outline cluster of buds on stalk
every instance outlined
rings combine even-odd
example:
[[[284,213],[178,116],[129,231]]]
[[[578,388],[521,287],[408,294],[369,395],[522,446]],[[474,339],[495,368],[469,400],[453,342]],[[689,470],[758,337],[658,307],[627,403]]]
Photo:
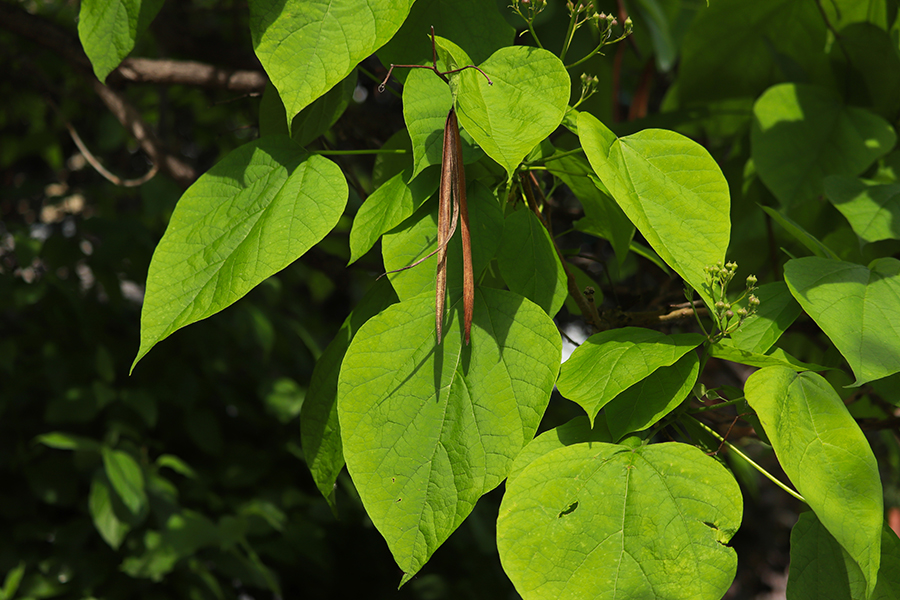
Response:
[[[513,0],[513,2],[510,6],[517,14],[530,24],[532,24],[536,16],[542,12],[547,7],[547,0]],[[523,12],[523,7],[527,13],[527,17]]]
[[[716,337],[721,338],[734,332],[746,319],[757,311],[760,302],[757,296],[753,293],[757,288],[757,278],[753,275],[747,276],[745,284],[745,289],[739,297],[733,300],[728,300],[727,293],[729,285],[734,277],[738,267],[737,263],[733,262],[723,264],[720,260],[716,265],[703,267],[707,277],[707,281],[714,305],[710,307],[712,316],[716,323],[719,331]],[[747,298],[746,306],[735,307]]]

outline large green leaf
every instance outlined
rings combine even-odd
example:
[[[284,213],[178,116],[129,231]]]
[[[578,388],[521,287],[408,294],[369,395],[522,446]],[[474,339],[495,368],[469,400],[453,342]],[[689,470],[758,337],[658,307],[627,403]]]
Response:
[[[872,262],[868,268],[857,264],[815,257],[806,257],[788,261],[785,266],[785,281],[794,297],[831,340],[847,361],[856,377],[855,387],[900,371],[900,261],[892,258],[883,258]]]
[[[789,79],[827,81],[830,75],[828,60],[823,52],[826,42],[827,27],[815,3],[793,0],[717,0],[698,12],[684,38],[677,82],[677,93],[683,103],[705,103],[722,98],[756,97],[772,84]]]
[[[694,288],[711,305],[704,268],[723,260],[730,237],[730,199],[727,182],[717,164],[703,147],[675,132],[650,129],[619,139],[598,120],[588,113],[579,113],[578,130],[582,146],[594,170],[628,217],[660,257]]]
[[[477,64],[485,60],[495,51],[514,42],[515,30],[506,23],[499,11],[496,3],[479,0],[417,0],[410,10],[409,15],[397,33],[377,54],[386,67],[390,64],[432,64],[432,48],[429,28],[434,27],[436,35],[452,41],[466,52]],[[394,73],[399,80],[408,82],[417,70],[407,71],[399,68]]]
[[[497,256],[498,265],[501,275],[511,291],[525,296],[540,306],[552,317],[560,310],[568,294],[566,274],[549,234],[538,219],[529,209],[515,211],[506,217],[501,242]]]
[[[737,563],[735,551],[725,545],[740,526],[742,507],[740,487],[726,469],[696,447],[675,443],[652,444],[635,448],[594,442],[577,444],[551,451],[530,463],[509,485],[502,502],[497,525],[498,550],[505,570],[524,600],[645,599],[719,600],[732,583]]]
[[[645,430],[676,408],[685,400],[696,382],[700,369],[700,362],[696,352],[688,352],[671,365],[659,368],[648,376],[622,392],[605,406],[606,421],[613,440],[617,441],[628,433]]]
[[[824,179],[824,191],[827,198],[844,216],[860,239],[866,242],[872,242],[889,239],[900,239],[900,184],[883,184],[873,181],[838,175],[833,175]]]
[[[397,31],[409,12],[411,0],[250,0],[250,26],[255,53],[278,91],[290,118],[346,77],[358,64],[388,41]]]
[[[407,184],[410,179],[410,169],[406,169],[386,182],[367,198],[360,208],[354,220],[349,239],[351,253],[350,264],[363,256],[383,234],[398,225],[414,213],[438,188],[439,176],[438,172],[432,172]]]
[[[381,279],[376,282],[346,319],[341,328],[316,363],[301,411],[300,425],[303,454],[317,487],[332,507],[336,509],[333,492],[336,479],[344,464],[337,407],[337,390],[341,364],[352,339],[361,326],[370,318],[398,300],[388,281]]]
[[[781,281],[761,285],[753,292],[760,301],[757,311],[745,320],[736,331],[731,334],[731,338],[735,347],[749,352],[764,353],[768,351],[800,314],[801,308],[791,295],[786,285]]]
[[[96,77],[103,83],[106,78],[134,48],[135,41],[148,27],[162,6],[164,0],[81,0],[78,20],[78,35],[84,49],[91,62]]]
[[[548,402],[558,368],[562,345],[554,324],[540,308],[512,292],[483,288],[477,290],[470,346],[462,345],[461,301],[453,303],[442,343],[435,345],[434,298],[431,292],[396,304],[369,320],[358,332],[344,358],[338,388],[338,409],[346,464],[370,518],[386,540],[407,582],[471,511],[479,497],[502,482],[520,449],[532,438]]]
[[[839,174],[855,177],[892,149],[896,140],[896,133],[883,118],[867,110],[845,105],[838,93],[826,88],[800,84],[780,84],[769,89],[755,102],[753,125],[751,131],[751,155],[760,178],[782,204],[788,205],[815,198],[823,192],[823,180],[825,176]]]
[[[581,406],[592,420],[599,410],[618,395],[660,368],[672,365],[682,357],[703,342],[703,336],[698,334],[685,334],[665,335],[656,331],[633,327],[627,327],[594,334],[574,351],[568,360],[562,365],[557,385],[561,394]]]
[[[172,215],[169,225],[151,260],[141,318],[141,345],[132,367],[156,344],[178,329],[219,312],[242,297],[260,282],[289,265],[325,236],[337,223],[348,198],[347,184],[338,166],[324,157],[309,155],[286,136],[269,136],[237,148],[206,173],[185,192]]]
[[[790,545],[790,569],[785,596],[790,600],[853,600],[866,598],[866,581],[858,566],[816,517],[813,512],[803,512],[791,532]],[[878,575],[878,581],[869,600],[895,600],[900,597],[900,539],[885,523],[882,528],[881,564]]]
[[[437,247],[437,201],[431,201],[422,206],[413,216],[382,238],[382,251],[385,268],[389,271],[405,267],[430,254]],[[477,181],[467,185],[467,191],[473,266],[476,281],[493,258],[500,243],[503,229],[503,215],[496,198],[485,185]],[[388,278],[401,300],[410,298],[428,290],[434,291],[436,258],[432,258],[412,268],[389,274]],[[447,262],[448,276],[448,289],[462,286],[462,270],[461,235],[458,227],[448,246]]]
[[[545,50],[527,46],[513,46],[500,49],[479,66],[494,81],[491,86],[482,74],[471,68],[459,73],[459,93],[456,99],[459,122],[488,156],[505,168],[510,177],[527,154],[539,143],[556,129],[562,121],[570,95],[570,80],[563,64],[556,56]]]
[[[881,557],[880,545],[883,516],[882,488],[876,460],[864,435],[835,391],[825,379],[815,373],[807,372],[798,374],[786,367],[767,367],[756,372],[748,378],[744,388],[747,401],[756,412],[784,470],[822,523],[861,568],[871,592],[875,584]]]

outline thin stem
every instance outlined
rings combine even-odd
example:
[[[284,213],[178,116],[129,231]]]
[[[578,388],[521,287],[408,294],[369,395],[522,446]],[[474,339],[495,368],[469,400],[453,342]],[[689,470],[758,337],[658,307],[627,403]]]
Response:
[[[362,150],[313,150],[309,152],[312,154],[329,156],[352,155],[394,154],[409,154],[408,150],[401,148],[396,149],[384,149]]]
[[[597,54],[607,44],[604,42],[599,44],[596,48],[582,58],[575,62],[565,66],[566,70],[571,69],[585,62]]]
[[[380,92],[386,91],[392,94],[398,98],[402,98],[401,94],[396,90],[392,88],[386,87],[382,90],[381,88],[379,79],[372,73],[360,65],[357,67],[360,72],[374,82],[379,84],[378,88]]]
[[[576,28],[576,24],[578,17],[578,12],[573,10],[570,18],[570,22],[564,40],[564,44],[561,52],[559,56],[560,61],[564,61],[566,55],[574,35]]]
[[[693,417],[688,417],[693,419],[698,425],[722,442],[731,450],[746,461],[753,467],[780,488],[795,498],[802,502],[806,503],[805,499],[798,493],[791,489],[755,462],[735,446],[726,440],[711,428]]]
[[[691,410],[688,411],[688,414],[695,414],[724,407],[735,405],[744,402],[744,396],[739,398],[722,402],[714,405],[706,406]]]

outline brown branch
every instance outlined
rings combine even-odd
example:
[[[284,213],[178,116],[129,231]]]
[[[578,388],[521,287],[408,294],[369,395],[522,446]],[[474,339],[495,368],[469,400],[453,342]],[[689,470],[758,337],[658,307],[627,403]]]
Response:
[[[74,142],[90,165],[100,174],[105,178],[116,185],[127,187],[136,187],[152,179],[158,171],[158,165],[154,163],[149,171],[143,176],[136,179],[124,180],[113,174],[104,167],[94,156],[81,139],[74,127],[68,121],[65,124]]]
[[[193,61],[161,60],[142,58],[126,58],[109,77],[116,81],[126,81],[134,83],[149,83],[169,85],[186,85],[212,88],[245,93],[262,93],[268,80],[263,71],[240,70],[229,70]]]

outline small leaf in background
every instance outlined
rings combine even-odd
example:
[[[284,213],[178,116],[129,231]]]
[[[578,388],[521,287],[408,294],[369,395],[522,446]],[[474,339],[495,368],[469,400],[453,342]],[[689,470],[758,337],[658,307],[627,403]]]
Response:
[[[862,569],[869,592],[873,589],[879,568],[881,552],[880,545],[883,514],[882,486],[876,460],[864,435],[837,394],[824,378],[812,372],[798,373],[784,367],[766,367],[749,376],[744,389],[747,401],[756,412],[784,471],[823,524]]]
[[[730,197],[727,183],[718,165],[703,147],[689,139],[671,131],[649,129],[619,139],[598,120],[588,113],[579,113],[578,129],[581,143],[592,167],[612,196],[657,254],[700,294],[708,304],[712,304],[706,285],[705,267],[723,261],[730,237]]]
[[[897,138],[893,128],[881,117],[865,109],[845,105],[837,93],[827,88],[801,84],[784,83],[770,88],[755,102],[753,125],[751,131],[751,155],[760,178],[784,206],[788,206],[815,198],[823,193],[823,179],[828,175],[857,176],[893,148]]]
[[[839,261],[839,257],[833,250],[810,233],[799,224],[785,215],[783,211],[779,211],[767,206],[761,206],[759,207],[777,223],[791,236],[816,256],[823,258],[831,258]]]
[[[372,54],[392,37],[407,16],[411,2],[403,0],[250,0],[250,27],[255,52],[269,77],[277,89],[290,119],[348,75],[361,61]]]
[[[102,83],[106,78],[133,49],[137,38],[144,33],[162,6],[164,0],[81,0],[78,21],[78,34],[83,47],[91,62],[95,75]]]
[[[618,395],[606,405],[604,412],[612,439],[617,441],[629,433],[641,431],[651,426],[680,405],[687,397],[696,382],[700,369],[700,361],[695,352],[688,352],[672,365],[659,368],[648,376]]]
[[[180,328],[213,315],[232,304],[265,279],[289,265],[324,237],[337,224],[348,198],[347,183],[339,167],[325,157],[309,155],[286,136],[269,136],[247,144],[233,151],[206,173],[184,193],[177,205],[165,234],[156,249],[150,265],[141,317],[141,345],[132,367],[156,344]]]
[[[399,300],[388,281],[384,278],[375,282],[344,322],[340,330],[317,362],[312,374],[309,387],[301,412],[301,440],[304,458],[319,490],[335,511],[336,509],[333,492],[336,479],[344,464],[339,421],[337,411],[337,390],[341,364],[352,339],[361,326],[370,318]]]
[[[367,253],[381,236],[401,223],[415,212],[438,188],[439,173],[433,170],[409,184],[405,183],[410,180],[410,170],[407,169],[393,177],[381,186],[364,201],[354,220],[350,235],[351,264]]]
[[[540,308],[512,292],[477,287],[470,346],[463,346],[461,300],[452,305],[441,345],[435,345],[434,298],[431,292],[393,305],[367,322],[353,339],[342,364],[338,388],[338,408],[345,460],[366,511],[385,539],[404,575],[401,584],[409,580],[472,510],[478,498],[498,485],[507,475],[517,454],[532,439],[546,407],[555,381],[561,353],[561,340],[554,324]],[[527,378],[509,376],[515,373],[529,373]]]
[[[494,82],[490,86],[484,75],[473,69],[468,69],[459,74],[459,93],[456,100],[460,125],[468,132],[485,153],[503,167],[510,177],[528,153],[559,126],[565,113],[570,93],[570,80],[565,68],[556,56],[545,50],[526,46],[514,46],[500,49],[479,66]]]
[[[852,600],[866,597],[866,580],[858,566],[816,517],[813,511],[801,513],[791,533],[790,544],[790,568],[786,590],[787,599],[795,600]],[[867,600],[895,600],[900,597],[900,539],[885,523],[882,528],[881,563],[875,588]]]
[[[140,515],[147,507],[147,498],[144,486],[144,475],[140,466],[134,458],[126,452],[103,447],[102,454],[104,468],[109,481],[116,493],[132,516]]]
[[[76,450],[101,452],[101,444],[95,440],[82,436],[60,432],[52,432],[36,436],[35,441],[52,448],[67,450]]]
[[[89,510],[96,529],[111,548],[117,550],[131,528],[127,521],[118,517],[114,509],[113,502],[114,497],[110,489],[107,478],[98,473],[92,480],[88,501]]]
[[[677,443],[661,443],[633,448],[596,442],[576,444],[551,451],[531,462],[510,482],[500,508],[497,524],[498,549],[503,567],[524,600],[572,600],[584,598],[722,598],[732,582],[737,566],[737,553],[726,545],[741,524],[742,503],[740,487],[726,469],[695,447]]]
[[[504,19],[497,4],[480,0],[417,0],[409,11],[409,15],[395,35],[376,53],[386,69],[390,64],[432,64],[432,51],[430,29],[434,25],[435,34],[453,42],[464,50],[477,65],[485,60],[495,51],[514,42],[515,31]],[[398,70],[393,73],[401,81],[407,83],[417,70]],[[449,109],[449,104],[444,112],[444,120]]]
[[[298,113],[289,121],[277,89],[268,81],[260,103],[259,125],[260,137],[268,135],[290,135],[300,146],[305,146],[329,130],[345,111],[351,100],[358,78],[357,72],[353,71],[327,92]]]
[[[786,285],[779,281],[761,285],[753,292],[760,301],[756,312],[750,315],[730,337],[735,347],[751,352],[764,353],[768,351],[801,313],[801,308],[791,295]],[[741,305],[746,306],[746,300]]]
[[[535,215],[527,208],[513,212],[506,217],[503,229],[503,234],[497,256],[498,265],[501,275],[511,291],[525,296],[540,306],[551,318],[560,310],[568,295],[566,274],[549,234]]]
[[[590,337],[574,351],[568,360],[562,365],[557,386],[561,394],[584,408],[589,418],[593,419],[599,410],[619,394],[660,368],[672,365],[703,342],[703,336],[699,334],[685,334],[665,335],[656,331],[633,327],[625,327],[596,334]]]
[[[900,261],[893,258],[882,258],[872,262],[869,268],[857,264],[815,257],[806,257],[788,261],[785,266],[785,281],[795,299],[830,339],[848,362],[856,378],[853,387],[900,372]]]
[[[900,184],[882,184],[873,181],[838,175],[831,175],[824,180],[824,192],[829,201],[843,214],[859,238],[868,243],[889,239],[900,239]]]
[[[755,367],[779,366],[786,367],[798,372],[805,371],[825,371],[831,369],[822,365],[802,362],[779,348],[774,348],[764,353],[756,353],[734,347],[730,340],[724,339],[708,347],[708,353],[710,357]]]

